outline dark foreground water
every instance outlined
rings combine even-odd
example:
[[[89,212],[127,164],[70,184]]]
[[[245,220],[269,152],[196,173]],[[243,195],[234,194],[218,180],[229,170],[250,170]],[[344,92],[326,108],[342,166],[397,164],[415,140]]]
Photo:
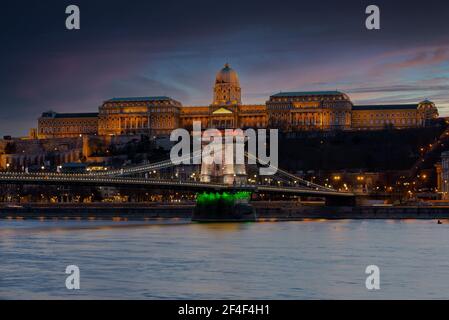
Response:
[[[0,221],[0,299],[83,299],[88,298],[143,299],[334,299],[449,298],[449,224],[437,225],[435,221],[348,221],[339,221],[226,224],[195,224],[179,221],[140,224],[120,222],[58,221]],[[65,267],[76,264],[81,270],[81,291],[68,291],[65,286]],[[374,264],[380,268],[381,290],[369,292],[365,286],[365,267]]]

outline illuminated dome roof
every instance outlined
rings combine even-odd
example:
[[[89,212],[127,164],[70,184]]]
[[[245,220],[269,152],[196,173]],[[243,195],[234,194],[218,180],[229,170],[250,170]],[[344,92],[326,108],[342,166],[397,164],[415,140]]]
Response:
[[[237,73],[231,68],[230,68],[229,64],[226,64],[223,69],[220,70],[217,74],[216,79],[216,83],[226,83],[233,84],[239,86],[239,79]]]
[[[435,108],[435,104],[431,101],[427,99],[424,99],[426,100],[420,102],[418,106],[418,108],[424,108],[426,107]]]
[[[426,99],[422,101],[418,104],[435,104],[433,102],[428,99]]]

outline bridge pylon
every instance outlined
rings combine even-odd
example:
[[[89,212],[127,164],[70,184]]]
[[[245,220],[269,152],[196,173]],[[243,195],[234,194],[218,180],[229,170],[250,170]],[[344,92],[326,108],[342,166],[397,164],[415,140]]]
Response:
[[[234,150],[228,150],[228,147],[222,148],[221,153],[217,158],[213,152],[207,155],[203,155],[201,169],[201,182],[218,182],[230,185],[239,185],[246,184],[247,180],[247,171],[245,162],[242,164],[238,163],[235,151],[239,149],[244,150],[244,142],[237,141],[236,143],[230,146]],[[227,153],[232,156],[231,162],[227,157]]]

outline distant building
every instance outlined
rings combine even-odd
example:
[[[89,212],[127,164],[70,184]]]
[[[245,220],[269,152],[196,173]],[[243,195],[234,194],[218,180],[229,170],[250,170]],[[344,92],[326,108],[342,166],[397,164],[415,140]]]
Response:
[[[431,120],[438,117],[438,111],[434,103],[428,100],[415,104],[383,105],[353,105],[348,95],[339,91],[322,91],[282,92],[272,95],[265,104],[255,105],[242,105],[241,89],[238,74],[227,64],[217,73],[213,90],[213,102],[207,106],[184,106],[179,102],[167,96],[115,98],[105,101],[99,109],[99,113],[61,114],[53,112],[46,112],[39,118],[38,135],[40,139],[63,137],[71,137],[88,134],[109,135],[137,135],[142,134],[156,136],[167,135],[177,128],[191,128],[194,121],[200,121],[203,129],[208,128],[278,128],[287,131],[314,130],[377,130],[389,127],[394,128],[408,128],[423,127],[429,124]]]
[[[270,127],[277,127],[289,130],[324,130],[339,129],[346,130],[351,128],[351,113],[352,103],[347,95],[338,91],[314,91],[310,92],[295,92],[279,93],[272,96],[266,104],[267,110],[267,116]]]
[[[142,134],[163,135],[170,134],[173,129],[179,127],[179,118],[180,110],[182,106],[179,102],[168,97],[163,96],[161,97],[145,97],[123,98],[114,98],[104,102],[100,109],[98,123],[98,135],[131,135]]]
[[[58,113],[51,111],[42,114],[38,121],[38,139],[64,138],[75,137],[84,135],[97,134],[98,132],[98,113]]]
[[[381,129],[387,127],[404,128],[419,127],[423,127],[429,124],[429,121],[438,117],[438,112],[434,103],[428,100],[425,100],[417,104],[389,105],[372,105],[352,106],[352,123],[351,127],[354,129]]]
[[[69,162],[75,162],[79,161],[82,155],[82,139],[78,138],[43,139],[38,140],[34,139],[25,139],[17,138],[8,140],[0,140],[0,169],[8,168],[14,171],[24,171],[26,168],[46,166],[49,160],[56,165],[58,165]]]

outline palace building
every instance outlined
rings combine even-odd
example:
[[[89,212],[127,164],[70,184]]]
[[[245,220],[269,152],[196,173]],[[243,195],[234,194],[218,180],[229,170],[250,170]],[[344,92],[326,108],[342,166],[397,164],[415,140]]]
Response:
[[[98,131],[98,113],[66,113],[62,114],[50,111],[42,114],[42,115],[38,120],[38,130],[37,135],[39,139],[64,138],[77,137],[81,135],[87,135],[96,134]]]
[[[381,129],[387,126],[399,128],[423,127],[429,124],[429,121],[438,117],[438,111],[434,103],[428,100],[425,100],[417,104],[384,105],[372,105],[352,106],[352,119],[351,128],[356,129]]]
[[[181,103],[168,97],[160,96],[162,97],[115,98],[107,101],[99,108],[98,131],[98,135],[131,135],[142,134],[165,135],[170,134],[173,129],[179,127],[179,119]]]
[[[38,122],[38,139],[64,137],[73,137],[81,135],[137,135],[142,134],[154,136],[168,135],[176,128],[192,128],[193,121],[200,121],[203,129],[210,128],[224,129],[229,128],[277,128],[287,131],[314,130],[379,130],[385,128],[410,128],[427,126],[432,119],[438,118],[438,111],[434,103],[428,100],[415,104],[381,105],[354,105],[347,94],[337,91],[280,92],[271,96],[265,104],[253,105],[242,104],[242,92],[237,72],[227,64],[216,75],[213,91],[213,102],[206,106],[184,106],[179,102],[166,96],[115,98],[105,101],[99,108],[99,113],[61,114],[53,112],[44,113]]]

